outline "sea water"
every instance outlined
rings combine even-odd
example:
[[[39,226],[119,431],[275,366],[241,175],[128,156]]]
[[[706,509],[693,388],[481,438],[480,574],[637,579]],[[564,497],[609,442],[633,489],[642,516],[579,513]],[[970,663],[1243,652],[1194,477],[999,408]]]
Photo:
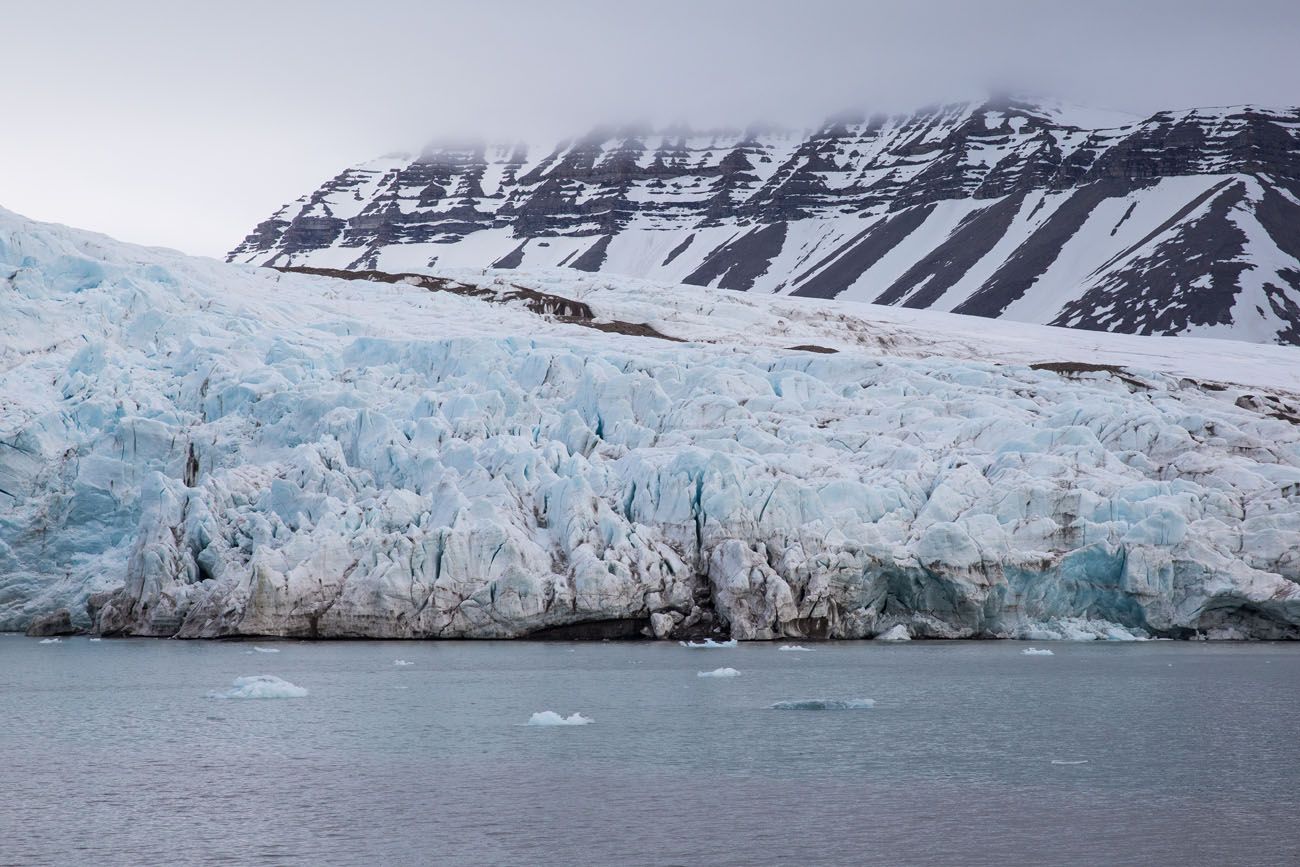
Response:
[[[1053,656],[1025,656],[1016,642],[815,643],[815,653],[782,653],[774,643],[699,651],[675,643],[397,642],[198,642],[67,638],[56,644],[0,635],[0,863],[705,865],[792,864],[1284,864],[1299,860],[1300,645],[1260,643],[1052,643]],[[741,677],[700,678],[703,666],[736,668]],[[578,715],[584,725],[528,725]]]

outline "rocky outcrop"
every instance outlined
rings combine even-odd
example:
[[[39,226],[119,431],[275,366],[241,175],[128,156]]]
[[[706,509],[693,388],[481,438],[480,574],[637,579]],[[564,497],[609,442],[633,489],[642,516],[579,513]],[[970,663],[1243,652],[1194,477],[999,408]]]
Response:
[[[36,637],[45,637],[75,635],[85,631],[73,623],[71,613],[67,608],[61,608],[52,612],[34,617],[26,629],[26,635]]]

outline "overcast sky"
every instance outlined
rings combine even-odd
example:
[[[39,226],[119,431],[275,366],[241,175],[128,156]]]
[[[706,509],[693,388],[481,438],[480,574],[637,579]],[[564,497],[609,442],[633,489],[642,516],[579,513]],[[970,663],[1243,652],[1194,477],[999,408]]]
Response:
[[[815,0],[656,0],[652,2],[432,2],[417,0],[235,2],[4,0],[0,153],[0,205],[27,215],[205,255],[222,255],[268,214],[351,163],[446,135],[520,136],[570,134],[600,121],[688,122],[702,126],[741,125],[760,119],[803,126],[845,108],[892,110],[974,95],[987,88],[1020,88],[1136,113],[1198,105],[1300,103],[1300,0],[985,0],[819,2]]]

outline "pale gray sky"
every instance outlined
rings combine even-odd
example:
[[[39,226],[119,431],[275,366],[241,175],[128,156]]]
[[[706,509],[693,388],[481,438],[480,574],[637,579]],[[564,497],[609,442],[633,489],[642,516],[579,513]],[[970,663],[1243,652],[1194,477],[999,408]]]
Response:
[[[858,0],[718,0],[471,2],[293,0],[198,2],[167,0],[4,0],[5,46],[0,55],[4,133],[0,137],[0,206],[31,216],[206,255],[221,255],[270,212],[356,161],[446,135],[518,136],[575,133],[599,121],[687,122],[699,125],[741,125],[760,119],[803,125],[845,108],[893,110],[972,95],[991,87],[1014,87],[1138,113],[1196,105],[1300,103],[1299,0]]]

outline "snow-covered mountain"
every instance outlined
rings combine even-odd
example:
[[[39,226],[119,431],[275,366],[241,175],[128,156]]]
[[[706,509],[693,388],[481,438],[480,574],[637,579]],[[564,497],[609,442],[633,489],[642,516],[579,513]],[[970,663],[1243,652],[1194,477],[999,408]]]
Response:
[[[1020,99],[931,108],[908,116],[837,119],[810,133],[770,129],[703,133],[686,130],[603,129],[561,144],[436,144],[417,156],[389,156],[349,169],[261,223],[228,258],[247,263],[403,272],[437,267],[568,268],[739,290],[852,300],[1115,332],[1216,337],[1300,345],[1300,110],[1241,107],[1162,112],[1144,119]]]
[[[136,635],[502,637],[536,634],[863,638],[902,628],[914,636],[1124,636],[1136,634],[1300,637],[1300,366],[1295,348],[1206,339],[1110,335],[836,301],[773,297],[559,270],[333,277],[221,264],[0,214],[0,627],[55,631],[75,626]]]

